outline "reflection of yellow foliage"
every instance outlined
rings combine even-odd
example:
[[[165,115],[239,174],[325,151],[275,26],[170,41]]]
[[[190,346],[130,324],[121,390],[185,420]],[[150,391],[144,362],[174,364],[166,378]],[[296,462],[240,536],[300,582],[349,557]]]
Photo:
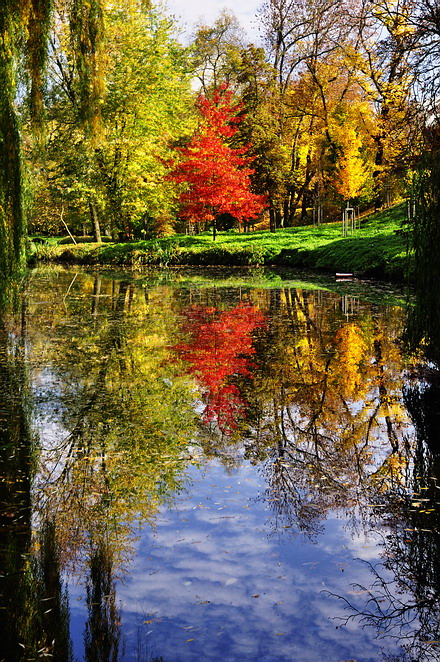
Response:
[[[50,344],[42,331],[40,306],[35,313],[34,322],[28,329],[38,366],[50,365],[52,370],[68,376],[64,381],[60,397],[64,407],[63,425],[68,434],[61,444],[44,452],[39,470],[40,486],[46,496],[39,500],[56,519],[58,532],[63,548],[62,561],[73,565],[82,563],[83,551],[91,540],[97,544],[103,539],[112,546],[116,566],[122,567],[130,555],[139,522],[153,523],[159,507],[184,485],[186,467],[197,461],[188,446],[196,432],[193,408],[195,394],[194,383],[182,373],[181,365],[170,348],[179,340],[179,328],[173,308],[173,290],[164,286],[153,288],[146,298],[144,288],[125,282],[114,282],[95,276],[82,275],[74,280],[68,274],[52,278],[47,296],[51,297],[52,333]],[[90,316],[90,300],[83,293],[100,293],[92,299],[93,310]]]
[[[403,454],[399,452],[394,452],[387,457],[378,470],[371,475],[371,479],[375,481],[381,491],[385,491],[394,484],[404,484],[405,470],[407,466],[407,460]]]
[[[345,397],[352,396],[355,390],[359,385],[361,381],[361,377],[360,364],[367,348],[360,327],[353,323],[349,323],[342,326],[337,332],[335,338],[337,349],[338,377],[337,377],[341,393]]]

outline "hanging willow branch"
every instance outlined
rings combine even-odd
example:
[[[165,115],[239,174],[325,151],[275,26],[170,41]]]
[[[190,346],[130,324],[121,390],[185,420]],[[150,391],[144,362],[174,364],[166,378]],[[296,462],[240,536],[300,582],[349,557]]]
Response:
[[[101,119],[100,102],[103,96],[104,87],[103,74],[103,49],[102,49],[104,29],[103,11],[101,0],[72,0],[70,16],[70,26],[72,50],[74,54],[76,68],[78,77],[80,110],[82,119],[93,135],[98,132]]]
[[[414,275],[416,299],[415,305],[410,311],[406,334],[409,345],[415,348],[423,342],[426,354],[433,360],[440,364],[440,222],[440,131],[434,126],[428,131],[427,146],[419,163],[414,187],[415,211],[413,222],[412,237],[414,253]]]
[[[45,79],[47,56],[47,48],[53,8],[53,4],[52,0],[31,0],[29,10],[29,14],[27,24],[27,37],[25,45],[25,59],[30,79],[30,91],[29,98],[31,118],[40,126],[42,122],[44,105],[43,102],[43,94],[45,87]]]
[[[21,138],[16,107],[18,80],[20,68],[23,62],[30,81],[30,102],[32,118],[37,122],[41,122],[43,110],[44,73],[47,55],[47,42],[52,8],[51,0],[3,0],[0,4],[0,191],[0,274],[8,276],[25,263],[25,248],[26,226],[24,208],[24,191],[21,150]]]
[[[26,222],[24,208],[25,188],[23,178],[20,129],[16,106],[18,95],[18,83],[20,71],[26,71],[29,87],[29,104],[32,121],[36,135],[41,130],[44,114],[44,96],[48,40],[53,10],[53,0],[0,0],[0,275],[9,275],[25,264]],[[101,0],[64,0],[71,19],[71,38],[78,74],[82,114],[85,122],[95,133],[100,120],[99,103],[102,96],[103,84],[102,60],[103,18]],[[20,102],[22,92],[20,87]]]

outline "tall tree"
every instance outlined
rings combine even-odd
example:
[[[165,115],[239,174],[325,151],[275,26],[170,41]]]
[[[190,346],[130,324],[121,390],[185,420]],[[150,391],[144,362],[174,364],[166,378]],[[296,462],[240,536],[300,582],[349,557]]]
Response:
[[[365,0],[358,14],[358,32],[359,36],[357,51],[354,55],[358,69],[362,72],[366,92],[377,110],[377,119],[371,134],[376,148],[374,177],[376,198],[378,202],[388,202],[391,187],[396,187],[396,181],[401,180],[413,152],[415,135],[418,131],[418,124],[415,120],[414,89],[416,55],[420,38],[414,24],[414,0],[402,0],[398,2],[387,0]]]
[[[51,0],[5,0],[0,6],[0,33],[2,37],[0,45],[0,211],[0,273],[10,274],[17,266],[23,266],[25,258],[26,216],[25,194],[26,188],[23,174],[21,133],[17,106],[23,107],[23,99],[28,98],[31,118],[35,134],[41,133],[44,105],[43,101],[46,83],[47,46],[54,4]],[[101,0],[67,0],[59,4],[69,17],[73,51],[81,65],[82,94],[81,101],[84,116],[96,117],[97,82],[100,78],[97,56],[102,39]]]
[[[25,212],[25,188],[23,176],[20,129],[16,106],[19,80],[18,76],[23,60],[30,79],[30,96],[32,116],[36,119],[41,118],[43,82],[47,51],[47,37],[51,12],[51,2],[40,0],[5,0],[0,7],[0,33],[2,37],[0,41],[0,274],[10,275],[17,267],[24,266],[26,225]]]
[[[341,151],[342,153],[336,168],[335,188],[338,192],[347,203],[354,198],[358,198],[367,183],[368,173],[361,154],[362,143],[354,128],[350,126],[343,126],[340,137]]]
[[[51,82],[48,112],[51,122],[46,161],[37,176],[42,183],[40,197],[44,205],[48,188],[52,197],[55,218],[63,206],[68,214],[70,224],[77,228],[98,226],[97,219],[101,216],[103,229],[115,236],[121,232],[128,236],[142,236],[153,231],[156,222],[170,214],[170,184],[163,181],[164,168],[163,162],[169,155],[169,144],[178,140],[191,121],[191,95],[186,51],[174,38],[174,23],[157,8],[133,2],[104,3],[102,9],[105,33],[99,46],[91,47],[89,37],[81,35],[95,54],[90,58],[92,70],[85,69],[74,48],[79,38],[71,39],[67,16],[60,11],[55,28],[51,58]],[[83,94],[90,98],[91,108],[84,109]]]
[[[191,48],[193,54],[192,63],[203,92],[206,96],[215,91],[223,81],[231,82],[237,76],[237,67],[240,52],[244,46],[243,31],[233,13],[225,9],[220,12],[218,17],[212,26],[202,24],[198,25]]]
[[[307,0],[270,0],[263,6],[262,18],[273,74],[274,115],[277,119],[273,134],[283,160],[277,186],[270,193],[271,227],[293,224],[297,207],[301,206],[301,219],[305,217],[314,197],[322,197],[322,190],[331,178],[326,169],[334,170],[335,164],[341,151],[332,128],[351,103],[361,101],[354,66],[346,55],[356,48],[355,18],[352,5],[348,6],[328,0],[318,5]]]
[[[250,168],[252,158],[246,155],[246,149],[230,147],[229,141],[237,132],[237,125],[241,119],[238,115],[241,107],[234,104],[232,91],[223,85],[215,93],[212,101],[201,95],[198,100],[198,106],[201,116],[201,123],[198,131],[184,147],[177,148],[180,159],[168,175],[169,179],[184,186],[179,198],[181,217],[193,222],[212,222],[214,241],[216,237],[216,218],[221,214],[228,213],[239,221],[247,221],[258,216],[265,206],[265,197],[252,192],[250,177],[254,171]]]

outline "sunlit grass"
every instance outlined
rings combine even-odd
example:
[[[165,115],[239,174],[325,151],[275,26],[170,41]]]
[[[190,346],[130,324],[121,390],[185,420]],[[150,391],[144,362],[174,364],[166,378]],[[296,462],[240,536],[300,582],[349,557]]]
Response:
[[[94,265],[98,264],[136,267],[151,266],[193,265],[206,266],[248,266],[269,265],[312,268],[329,271],[352,272],[380,277],[402,279],[408,275],[407,238],[401,230],[405,215],[405,205],[401,204],[371,216],[361,222],[361,228],[346,237],[342,236],[341,223],[337,223],[280,229],[273,233],[266,231],[243,233],[237,231],[219,232],[214,243],[211,233],[207,232],[197,235],[176,235],[170,238],[123,243],[64,245],[59,245],[55,248],[56,260]]]

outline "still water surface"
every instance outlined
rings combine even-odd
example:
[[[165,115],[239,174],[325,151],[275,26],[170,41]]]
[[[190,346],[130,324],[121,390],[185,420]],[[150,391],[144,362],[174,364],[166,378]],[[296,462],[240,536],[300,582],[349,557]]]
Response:
[[[102,661],[319,661],[380,661],[439,660],[438,455],[435,447],[440,407],[434,367],[401,349],[407,311],[399,293],[358,284],[330,283],[248,273],[228,278],[193,274],[108,275],[44,268],[31,273],[23,291],[5,305],[0,332],[0,430],[1,438],[0,589],[1,659],[10,662],[40,659]]]

